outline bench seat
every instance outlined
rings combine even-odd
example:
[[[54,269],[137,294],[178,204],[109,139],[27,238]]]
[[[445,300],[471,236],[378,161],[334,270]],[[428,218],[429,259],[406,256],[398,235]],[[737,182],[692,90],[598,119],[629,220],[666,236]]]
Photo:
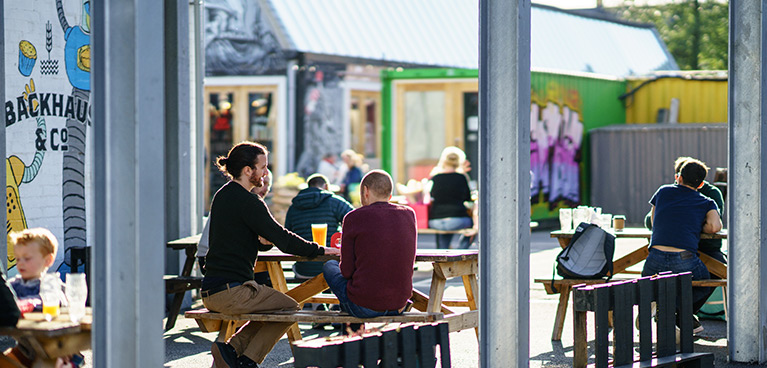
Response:
[[[233,320],[256,321],[281,322],[316,323],[363,323],[367,322],[374,323],[399,322],[399,323],[412,322],[418,322],[422,323],[433,322],[443,319],[443,313],[410,312],[406,312],[398,316],[385,316],[361,319],[339,311],[325,311],[309,310],[287,311],[278,311],[263,313],[257,313],[234,315],[212,312],[203,308],[204,309],[188,311],[184,314],[186,318],[203,319],[227,321]]]

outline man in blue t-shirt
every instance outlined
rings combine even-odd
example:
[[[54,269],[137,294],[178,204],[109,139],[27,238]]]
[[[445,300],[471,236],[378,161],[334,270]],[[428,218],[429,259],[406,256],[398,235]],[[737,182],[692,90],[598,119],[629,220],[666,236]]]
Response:
[[[702,280],[710,278],[708,270],[698,256],[698,244],[701,232],[715,233],[722,229],[722,224],[716,203],[698,192],[709,168],[699,160],[689,159],[681,168],[677,174],[676,184],[661,186],[649,201],[652,206],[651,217],[653,227],[649,254],[645,262],[642,275],[649,276],[665,271],[671,271],[675,273],[692,272],[692,280]],[[713,291],[713,288],[694,287],[693,292],[693,314],[697,313]],[[703,329],[695,319],[694,333],[700,333]]]

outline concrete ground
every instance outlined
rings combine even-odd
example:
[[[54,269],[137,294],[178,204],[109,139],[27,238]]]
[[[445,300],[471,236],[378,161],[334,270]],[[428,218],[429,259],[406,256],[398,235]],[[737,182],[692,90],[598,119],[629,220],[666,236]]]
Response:
[[[542,229],[532,234],[530,265],[531,290],[530,295],[530,323],[531,329],[529,333],[531,367],[572,367],[573,347],[571,308],[569,309],[561,342],[550,341],[555,312],[558,301],[558,295],[547,295],[541,285],[531,283],[534,278],[550,278],[552,274],[552,264],[559,251],[556,241],[550,238],[547,230]],[[216,333],[201,333],[193,320],[188,320],[180,316],[174,328],[164,333],[165,351],[165,367],[210,367],[212,363],[210,348],[216,337]],[[715,363],[717,367],[738,367],[750,365],[727,362],[726,323],[719,321],[702,320],[705,331],[695,340],[695,351],[700,352],[711,352],[715,354]],[[474,329],[450,334],[450,348],[453,367],[478,367],[478,344]],[[261,366],[266,367],[294,367],[289,344],[285,336],[275,347]],[[414,277],[414,285],[420,290],[428,293],[431,270],[420,265]],[[463,297],[463,287],[459,278],[448,282],[445,297]],[[339,334],[337,330],[311,330],[308,325],[301,327],[304,338],[311,338]],[[419,248],[434,248],[433,237],[423,236],[419,241]],[[589,350],[593,353],[593,319],[590,315],[589,332]],[[0,341],[0,348],[4,349],[12,343],[8,339]],[[615,258],[622,256],[620,244],[616,248]],[[91,353],[86,351],[86,362],[91,364]]]

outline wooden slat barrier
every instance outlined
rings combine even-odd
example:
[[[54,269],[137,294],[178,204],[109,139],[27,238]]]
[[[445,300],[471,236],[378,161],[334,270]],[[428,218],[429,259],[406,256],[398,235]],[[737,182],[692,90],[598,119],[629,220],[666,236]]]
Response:
[[[587,331],[586,312],[595,312],[595,366],[599,368],[611,366],[633,366],[637,364],[643,366],[676,366],[680,364],[687,364],[703,367],[713,366],[713,353],[694,353],[692,305],[692,275],[688,272],[678,274],[665,273],[657,276],[599,284],[576,286],[573,291],[574,323],[574,366],[578,368],[587,366]],[[639,358],[634,356],[634,305],[638,305],[639,345]],[[613,312],[614,333],[613,350],[613,362],[609,361],[608,346],[608,336],[610,331],[608,317],[609,312]],[[652,302],[657,302],[657,341],[656,350],[653,355],[652,326]],[[680,316],[680,346],[677,350],[676,335],[676,312],[678,308]],[[678,298],[681,304],[677,306]]]
[[[310,367],[356,367],[360,365],[367,367],[402,367],[406,368],[427,367],[434,367],[437,361],[435,354],[437,345],[440,349],[441,368],[449,368],[451,364],[449,348],[448,326],[445,322],[430,324],[408,324],[395,327],[389,327],[377,332],[367,333],[360,336],[330,339],[322,338],[295,342],[293,346],[294,356],[294,366],[299,368]]]
[[[571,292],[575,286],[582,285],[586,285],[603,284],[607,282],[603,279],[559,279],[555,280],[547,279],[535,279],[534,282],[543,285],[547,294],[551,295],[556,294],[560,294],[560,296],[554,323],[551,340],[560,342]],[[722,287],[725,300],[726,300],[726,292],[727,280],[715,279],[709,280],[695,280],[691,282],[694,287]],[[629,280],[614,279],[613,282],[622,281],[631,281]]]

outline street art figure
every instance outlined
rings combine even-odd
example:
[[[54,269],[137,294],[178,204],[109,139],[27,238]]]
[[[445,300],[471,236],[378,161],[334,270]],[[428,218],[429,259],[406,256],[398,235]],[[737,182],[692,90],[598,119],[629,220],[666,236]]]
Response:
[[[17,155],[12,155],[6,159],[6,180],[7,234],[15,231],[19,231],[27,228],[27,220],[25,216],[19,191],[19,186],[24,183],[29,183],[36,177],[42,165],[45,153],[45,149],[38,144],[40,139],[44,141],[47,135],[46,125],[44,117],[39,116],[36,118],[37,124],[36,134],[38,138],[35,154],[32,163],[27,166]],[[33,112],[38,110],[39,103],[33,99],[31,101],[29,96],[35,93],[35,86],[34,81],[30,78],[30,83],[25,86],[25,90],[23,94],[23,99],[29,107],[29,110]],[[8,252],[7,256],[9,269],[15,266],[16,260],[12,242],[8,241]]]
[[[63,243],[66,257],[68,257],[68,249],[74,246],[86,246],[86,214],[85,181],[86,124],[75,118],[68,118],[65,123],[68,136],[68,148],[63,154],[62,179],[63,221],[64,234]],[[89,112],[87,106],[90,96],[90,0],[82,0],[82,20],[80,25],[70,26],[66,18],[61,0],[55,0],[60,24],[64,32],[65,44],[65,63],[67,76],[72,86],[72,99],[76,102],[78,114],[85,111]],[[65,257],[65,262],[70,261]]]
[[[307,89],[304,101],[304,129],[303,150],[297,164],[297,171],[301,176],[306,177],[316,172],[320,160],[328,152],[334,153],[342,146],[341,115],[340,106],[332,104],[332,101],[342,101],[342,90],[338,88],[325,88],[321,84]]]
[[[211,75],[255,75],[264,74],[270,71],[284,70],[286,66],[286,59],[276,38],[267,24],[262,18],[261,9],[256,0],[205,0],[205,14],[206,18],[204,42],[206,62],[206,74]]]
[[[584,128],[577,111],[573,111],[567,106],[560,107],[556,102],[548,101],[543,109],[536,103],[531,104],[531,169],[534,180],[531,189],[532,203],[548,202],[550,211],[564,202],[567,207],[580,203],[580,172],[579,167],[581,146]]]

